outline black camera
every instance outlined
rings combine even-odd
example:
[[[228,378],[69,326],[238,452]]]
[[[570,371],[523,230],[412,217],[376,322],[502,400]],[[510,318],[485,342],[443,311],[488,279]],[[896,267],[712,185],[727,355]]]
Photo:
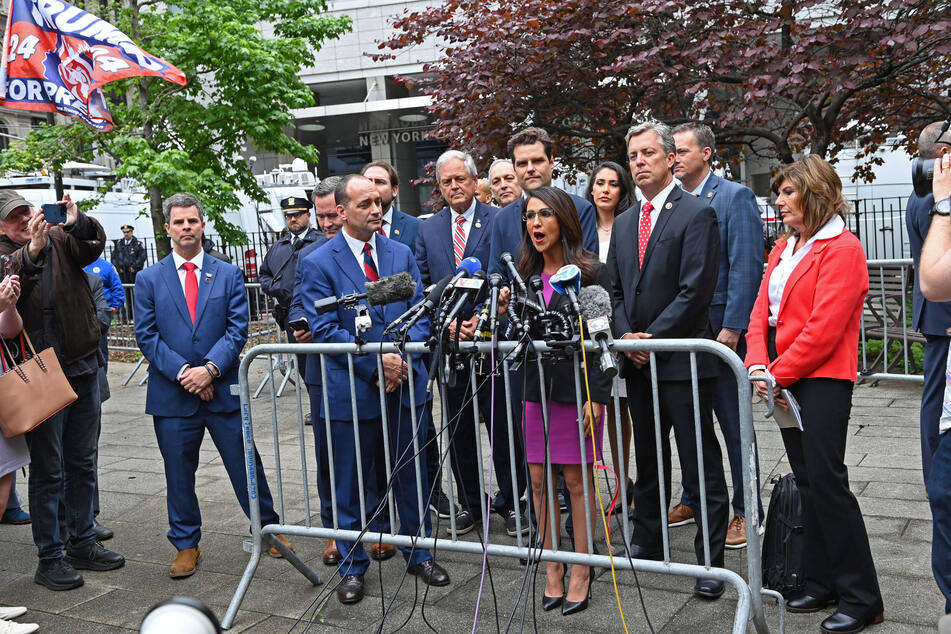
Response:
[[[914,191],[920,197],[924,197],[932,193],[933,185],[934,167],[936,159],[933,158],[929,159],[915,158],[912,162],[912,179]],[[943,140],[944,135],[948,132],[949,127],[951,127],[951,118],[944,122],[934,143],[940,143],[951,145],[951,142]]]

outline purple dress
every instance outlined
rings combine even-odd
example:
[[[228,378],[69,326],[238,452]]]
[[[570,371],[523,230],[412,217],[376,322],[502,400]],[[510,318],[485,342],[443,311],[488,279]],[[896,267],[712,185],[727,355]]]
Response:
[[[548,437],[552,464],[582,464],[582,459],[578,428],[578,408],[576,403],[564,403],[548,400],[549,423]],[[523,421],[526,459],[528,463],[542,464],[545,460],[545,436],[541,404],[537,402],[525,401],[525,409]],[[601,456],[604,421],[604,409],[595,427],[594,437],[598,453],[598,460]],[[542,274],[544,298],[548,304],[554,292],[549,283],[551,275]],[[585,437],[584,449],[587,463],[592,463],[594,459],[591,437]],[[554,389],[574,389],[574,385],[569,386],[553,386]]]

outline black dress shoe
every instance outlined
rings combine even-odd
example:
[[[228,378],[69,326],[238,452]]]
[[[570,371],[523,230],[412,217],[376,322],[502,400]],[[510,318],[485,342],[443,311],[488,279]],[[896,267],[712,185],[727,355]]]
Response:
[[[835,597],[815,597],[805,593],[804,595],[797,597],[786,602],[786,611],[792,613],[807,613],[816,612],[836,603]]]
[[[100,571],[114,570],[123,566],[126,561],[122,555],[104,548],[99,542],[93,541],[87,545],[80,547],[67,546],[65,559],[71,566],[77,569]]]
[[[96,540],[101,541],[105,541],[109,539],[113,538],[114,534],[113,530],[101,524],[96,520],[94,518],[93,528],[96,536]]]
[[[51,560],[40,560],[34,579],[35,583],[42,585],[51,590],[58,591],[68,590],[82,586],[84,582],[83,577],[67,562],[62,557]]]
[[[448,573],[439,565],[430,559],[409,567],[407,572],[421,578],[427,585],[434,586],[446,586],[451,582]]]
[[[722,581],[710,579],[697,579],[694,588],[694,593],[696,596],[708,599],[718,599],[724,592],[724,584]]]
[[[364,584],[364,574],[348,574],[343,577],[337,588],[337,592],[338,600],[343,604],[352,604],[360,602],[363,598],[365,593]]]
[[[640,545],[632,543],[629,549],[630,555],[632,559],[652,560],[659,561],[663,560],[663,550],[652,550]]]
[[[846,634],[860,632],[868,625],[878,624],[885,620],[883,613],[879,613],[870,617],[862,618],[856,618],[845,614],[837,610],[820,624],[821,631],[826,633],[841,634]]]
[[[542,607],[545,612],[550,611],[562,605],[565,596],[551,597],[547,595],[543,595],[542,602]]]

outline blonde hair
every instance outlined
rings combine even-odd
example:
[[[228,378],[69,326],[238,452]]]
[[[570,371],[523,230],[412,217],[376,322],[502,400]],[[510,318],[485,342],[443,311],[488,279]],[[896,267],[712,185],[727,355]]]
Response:
[[[802,159],[783,167],[773,180],[771,187],[773,193],[778,194],[783,181],[790,181],[799,191],[804,223],[807,231],[812,236],[827,223],[833,216],[837,215],[845,219],[845,215],[850,212],[851,206],[843,195],[841,180],[829,163],[815,155],[807,155]]]

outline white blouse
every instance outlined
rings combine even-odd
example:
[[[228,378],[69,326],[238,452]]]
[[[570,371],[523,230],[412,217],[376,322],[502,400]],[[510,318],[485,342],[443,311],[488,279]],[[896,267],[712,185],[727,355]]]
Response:
[[[777,326],[778,314],[786,283],[796,267],[810,250],[815,241],[833,238],[845,231],[845,224],[842,218],[836,214],[797,251],[793,252],[799,236],[790,237],[782,254],[779,262],[773,270],[769,279],[768,288],[769,312],[768,322],[771,327]]]

